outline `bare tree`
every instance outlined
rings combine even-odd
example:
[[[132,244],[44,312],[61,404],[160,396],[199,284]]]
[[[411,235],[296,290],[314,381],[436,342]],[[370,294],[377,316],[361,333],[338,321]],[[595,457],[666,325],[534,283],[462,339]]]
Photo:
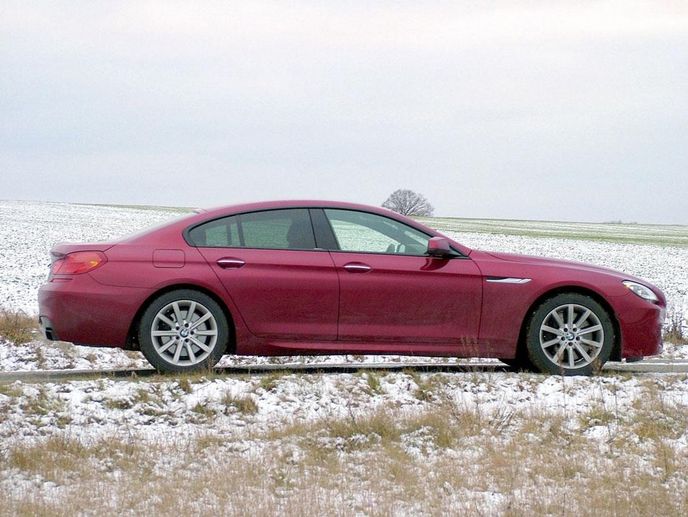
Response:
[[[424,196],[420,194],[407,189],[398,189],[392,193],[382,205],[383,207],[391,210],[403,215],[412,216],[432,216],[434,211],[433,207]]]

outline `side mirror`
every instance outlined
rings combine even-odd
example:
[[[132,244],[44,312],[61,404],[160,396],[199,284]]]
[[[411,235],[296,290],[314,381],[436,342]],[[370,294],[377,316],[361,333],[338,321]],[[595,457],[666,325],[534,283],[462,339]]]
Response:
[[[433,237],[429,239],[427,247],[427,254],[433,257],[440,258],[448,258],[456,255],[455,251],[451,249],[449,242],[446,238],[442,237]]]

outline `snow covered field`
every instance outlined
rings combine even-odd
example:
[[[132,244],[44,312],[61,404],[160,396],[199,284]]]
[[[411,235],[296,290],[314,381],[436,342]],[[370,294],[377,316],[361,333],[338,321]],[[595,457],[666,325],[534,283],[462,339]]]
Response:
[[[102,242],[129,234],[179,215],[180,211],[175,209],[135,208],[18,201],[0,201],[0,298],[0,306],[37,314],[37,289],[47,278],[50,261],[49,250],[57,242]]]
[[[509,373],[428,374],[411,371],[386,374],[291,374],[158,378],[129,381],[101,379],[42,384],[18,383],[0,386],[0,499],[3,513],[54,515],[95,514],[128,514],[185,515],[211,512],[228,515],[321,515],[496,515],[685,515],[688,510],[688,381],[686,375],[567,378]]]
[[[386,514],[439,514],[684,515],[688,513],[688,377],[684,374],[613,374],[573,379],[507,372],[424,373],[412,369],[396,373],[308,374],[292,372],[286,369],[271,374],[152,377],[119,380],[105,377],[60,382],[0,384],[0,514],[64,515],[105,513],[177,515],[210,512],[265,515]],[[179,215],[178,210],[0,201],[0,306],[36,313],[36,290],[47,275],[48,251],[55,241],[105,241]],[[483,233],[475,221],[452,220],[440,229],[471,247],[579,260],[622,270],[650,280],[664,290],[673,306],[685,308],[688,294],[688,246],[596,241],[581,229],[584,239],[522,235],[510,227],[503,233]],[[0,370],[140,368],[148,365],[139,353],[79,347],[64,343],[46,344],[37,339],[22,346],[0,340]],[[341,362],[342,358],[225,358],[221,364]],[[348,357],[346,361],[407,361],[397,358]],[[669,346],[667,356],[686,357],[685,347]],[[633,225],[622,225],[618,232],[634,232]]]

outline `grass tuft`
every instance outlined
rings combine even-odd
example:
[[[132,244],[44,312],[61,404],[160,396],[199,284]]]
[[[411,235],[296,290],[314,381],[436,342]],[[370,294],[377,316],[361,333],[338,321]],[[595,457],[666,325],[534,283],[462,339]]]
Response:
[[[678,310],[674,310],[669,312],[667,324],[665,328],[664,336],[664,340],[673,344],[688,345],[688,333],[686,329],[687,324],[687,320],[682,311]]]
[[[22,311],[11,311],[4,308],[0,310],[0,337],[15,344],[21,344],[29,342],[35,337],[37,329],[37,323],[35,319]]]
[[[234,408],[238,412],[242,414],[254,414],[258,412],[258,406],[254,399],[249,396],[236,396],[228,392],[221,398],[221,403],[225,406],[226,410],[230,408]]]

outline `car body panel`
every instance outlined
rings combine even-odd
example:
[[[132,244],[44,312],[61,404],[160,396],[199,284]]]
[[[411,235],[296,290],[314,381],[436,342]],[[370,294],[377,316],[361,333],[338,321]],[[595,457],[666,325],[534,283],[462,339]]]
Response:
[[[340,281],[339,333],[338,338],[344,341],[393,341],[401,345],[405,342],[438,343],[477,343],[482,293],[480,272],[471,259],[444,260],[427,257],[344,252],[331,252]]]
[[[226,248],[201,248],[199,249],[237,307],[250,332],[263,338],[307,341],[320,340],[336,340],[337,332],[339,282],[330,256],[327,251],[306,251]],[[235,260],[244,264],[238,267],[223,268],[218,265],[218,261],[224,259]]]

